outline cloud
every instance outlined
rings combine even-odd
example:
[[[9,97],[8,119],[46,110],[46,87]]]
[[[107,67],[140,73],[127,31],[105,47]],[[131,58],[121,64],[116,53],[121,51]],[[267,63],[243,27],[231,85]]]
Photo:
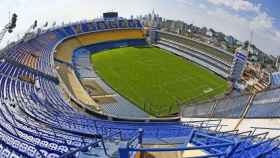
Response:
[[[251,24],[250,24],[252,29],[269,29],[273,27],[273,18],[269,16],[264,12],[262,13],[260,13],[252,19]]]
[[[276,31],[275,34],[276,36],[280,38],[280,31]]]
[[[208,2],[213,4],[216,5],[221,5],[232,9],[236,11],[246,11],[255,12],[259,12],[260,10],[261,5],[259,4],[256,5],[246,0],[208,0]]]
[[[270,16],[264,11],[261,8],[261,4],[253,4],[252,2],[245,0],[207,0],[207,2],[203,1],[197,1],[196,4],[191,7],[185,6],[189,8],[187,8],[188,15],[192,15],[187,17],[188,21],[195,21],[195,24],[201,27],[205,26],[209,28],[213,28],[218,31],[223,32],[228,35],[232,35],[241,41],[245,41],[250,39],[250,35],[253,30],[254,34],[253,43],[258,47],[267,53],[277,55],[280,50],[280,45],[278,44],[280,40],[280,30],[274,26],[274,18]],[[187,1],[192,1],[190,0],[184,0]],[[210,6],[210,4],[214,4]],[[204,6],[206,6],[206,10]]]
[[[176,0],[177,2],[187,5],[193,5],[193,1],[191,0]]]
[[[280,30],[274,27],[274,19],[267,14],[261,9],[259,4],[252,4],[251,2],[243,0],[160,0],[143,0],[139,1],[129,0],[123,0],[123,3],[113,0],[63,0],[59,1],[51,0],[13,0],[1,0],[0,27],[5,25],[8,21],[8,11],[19,13],[18,24],[13,34],[8,34],[0,46],[3,46],[7,44],[7,40],[13,41],[17,39],[17,34],[22,35],[35,20],[38,20],[40,27],[47,21],[51,22],[56,21],[58,25],[63,21],[66,23],[72,21],[95,18],[104,11],[112,10],[113,9],[119,11],[121,16],[129,17],[132,14],[137,15],[147,13],[154,8],[159,14],[165,18],[182,20],[202,27],[205,26],[234,36],[242,41],[250,39],[250,32],[254,29],[254,43],[260,48],[269,53],[278,53],[280,49],[279,40],[280,42]],[[249,13],[249,16],[242,16],[244,15],[238,13]],[[209,1],[213,1],[214,5],[210,5]]]
[[[270,28],[274,27],[273,26],[273,18],[266,13],[266,12],[261,9],[262,4],[258,3],[255,4],[247,0],[207,0],[208,2],[217,6],[223,6],[227,8],[225,8],[228,12],[228,8],[234,10],[233,14],[238,14],[240,13],[247,16],[248,20],[252,20],[251,21],[250,27],[253,29]],[[250,13],[255,13],[253,14],[248,14]]]
[[[199,3],[199,8],[202,9],[207,9],[207,6],[206,5],[201,3],[200,5]]]
[[[203,15],[204,16],[203,21],[204,19],[205,26],[209,26],[217,30],[234,36],[242,41],[249,40],[251,31],[255,32],[254,33],[253,43],[258,47],[267,53],[277,55],[280,50],[280,45],[278,44],[280,40],[280,31],[274,27],[272,21],[274,20],[265,13],[261,13],[255,16],[251,17],[243,17],[239,15],[233,14],[229,11],[224,9],[218,8],[219,9],[211,10],[207,11],[207,16]]]

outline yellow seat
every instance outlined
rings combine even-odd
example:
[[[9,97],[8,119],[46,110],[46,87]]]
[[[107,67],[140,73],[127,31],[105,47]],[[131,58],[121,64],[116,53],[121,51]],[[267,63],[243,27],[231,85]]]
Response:
[[[110,41],[114,41],[130,39],[144,39],[144,34],[142,30],[116,30],[112,31],[102,32],[97,32],[83,35],[69,39],[65,41],[57,47],[56,53],[55,54],[55,58],[62,61],[70,63],[72,62],[72,54],[75,49],[79,47],[90,45],[98,43]]]

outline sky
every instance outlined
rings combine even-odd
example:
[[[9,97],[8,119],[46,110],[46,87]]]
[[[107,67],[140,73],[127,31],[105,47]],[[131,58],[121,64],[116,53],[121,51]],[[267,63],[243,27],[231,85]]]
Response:
[[[65,23],[100,17],[104,11],[118,11],[120,16],[125,17],[129,17],[132,15],[137,15],[150,13],[153,9],[163,17],[167,19],[180,20],[197,25],[201,27],[205,26],[235,37],[241,41],[245,41],[250,39],[251,32],[253,32],[253,37],[252,42],[259,48],[269,54],[276,56],[280,55],[280,0],[0,0],[0,26],[3,27],[8,23],[9,12],[18,14],[18,20],[17,27],[13,34],[8,34],[0,45],[1,48],[8,43],[22,36],[35,20],[38,20],[38,25],[41,26],[47,22],[52,23],[55,21],[59,24],[63,22]]]

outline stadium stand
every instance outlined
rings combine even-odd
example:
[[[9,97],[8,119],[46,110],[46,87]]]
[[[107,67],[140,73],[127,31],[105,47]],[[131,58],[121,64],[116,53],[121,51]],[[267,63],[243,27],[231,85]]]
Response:
[[[133,46],[141,46],[146,45],[146,44],[145,40],[141,39],[134,39],[132,40],[124,40],[109,42],[103,42],[96,44],[91,45],[77,49],[73,52],[73,60],[72,62],[75,68],[75,71],[80,80],[92,78],[105,92],[103,99],[107,94],[115,94],[111,97],[114,101],[115,102],[111,102],[99,103],[99,106],[103,112],[104,113],[108,115],[113,115],[118,117],[129,118],[147,118],[150,116],[125,99],[117,93],[110,87],[100,78],[98,76],[93,69],[90,62],[90,55],[93,53],[99,52],[104,50],[122,47]],[[103,96],[99,96],[99,98],[101,97]]]
[[[249,103],[249,108],[247,113],[245,115],[246,118],[279,118],[280,114],[279,104],[280,102],[279,93],[280,89],[274,89],[260,92],[255,95],[250,95],[232,96],[221,99],[204,103],[190,105],[186,105],[182,113],[184,117],[203,117],[224,118],[240,118],[246,107]],[[253,100],[250,102],[250,98]]]
[[[272,73],[271,76],[271,86],[275,88],[280,87],[280,72],[274,72],[276,73]]]
[[[84,35],[77,37],[81,43],[85,46],[108,41],[128,40],[131,39],[144,39],[144,35],[142,31],[140,30],[119,30],[115,31],[101,32],[95,33],[91,36],[87,35]]]
[[[217,118],[239,118],[241,117],[250,101],[251,95],[247,94],[243,94],[245,95],[227,96],[223,98],[195,104],[191,105],[186,105],[183,111],[182,112],[183,117],[188,117]]]
[[[241,117],[241,116],[245,109],[247,104],[249,103],[250,96],[248,95],[241,95],[243,96],[228,97],[222,100],[218,101],[213,110],[213,112],[212,116],[222,118],[231,118],[229,117],[236,118]]]
[[[144,39],[144,35],[143,34],[140,30],[120,30],[116,31],[100,32],[95,32],[88,34],[82,35],[78,37],[74,37],[67,40],[61,45],[59,45],[55,54],[55,58],[62,61],[70,63],[72,62],[72,54],[74,50],[82,46],[86,46],[94,44],[99,43],[110,41],[114,41],[132,39]]]
[[[159,41],[159,43],[168,44],[166,45],[171,44],[171,46],[175,47],[179,49],[185,49],[185,50],[187,49],[194,53],[196,53],[197,57],[198,57],[202,60],[208,62],[209,62],[214,65],[226,72],[229,71],[230,65],[226,63],[221,60],[214,57],[210,55],[205,53],[198,50],[196,50],[180,43],[168,40],[162,39]]]
[[[231,66],[232,58],[233,60],[232,54],[230,54],[230,53],[215,47],[207,45],[195,40],[191,39],[175,34],[169,32],[157,31],[159,33],[159,37],[158,41],[154,45],[163,49],[166,49],[178,55],[197,63],[202,66],[212,71],[225,78],[228,78]]]
[[[76,73],[79,78],[95,78],[97,75],[94,71],[91,64],[90,60],[90,56],[91,52],[89,50],[82,48],[78,49],[76,49],[73,54],[73,58],[72,62]]]
[[[44,157],[51,158],[62,157],[66,158],[75,157],[117,157],[126,158],[138,156],[146,156],[155,152],[178,152],[187,155],[203,157],[235,157],[233,158],[262,157],[266,156],[273,158],[279,157],[280,151],[279,147],[280,143],[278,137],[264,139],[266,134],[224,132],[219,131],[221,124],[208,121],[200,121],[198,126],[191,122],[184,123],[180,122],[163,121],[159,122],[137,122],[132,120],[120,121],[116,121],[104,120],[97,116],[90,116],[84,113],[79,112],[66,102],[60,89],[57,83],[45,77],[41,74],[22,67],[17,66],[1,59],[0,68],[0,150],[0,157],[6,158],[29,157]],[[45,31],[34,38],[5,50],[4,58],[10,58],[24,65],[26,65],[46,74],[56,76],[56,70],[54,64],[54,59],[55,47],[66,39],[81,32],[102,31],[119,28],[133,28],[142,29],[140,22],[136,20],[122,20],[118,21],[99,21],[75,23]],[[173,139],[175,146],[167,148],[156,148],[142,145],[148,140],[155,142],[162,140],[168,140]],[[28,82],[18,79],[22,76],[26,76],[36,79],[40,86],[39,88]],[[27,56],[21,59],[12,57],[19,53]],[[25,49],[15,50],[21,45],[25,45]],[[38,54],[36,62],[32,60],[35,53]],[[66,56],[66,62],[71,60]],[[34,45],[30,44],[34,41]]]
[[[55,58],[61,61],[62,61],[66,62],[71,63],[72,59],[72,53],[77,47],[81,46],[81,44],[76,38],[72,38],[70,39],[69,39],[64,42],[63,41],[63,45],[59,45],[57,48],[55,55]]]
[[[183,117],[209,117],[211,115],[211,111],[214,106],[216,103],[215,101],[213,102],[200,103],[193,105],[187,105],[182,112]]]
[[[98,109],[99,107],[91,98],[88,94],[84,89],[80,83],[80,82],[76,76],[74,70],[62,64],[59,64],[58,72],[62,75],[61,76],[62,80],[64,81],[71,93],[76,99],[80,100],[83,104],[91,106],[93,108]]]
[[[160,39],[165,39],[169,40],[183,44],[200,51],[207,53],[210,53],[208,54],[214,56],[219,59],[220,59],[230,65],[233,59],[233,55],[231,53],[227,52],[226,51],[219,48],[214,47],[201,42],[197,41],[196,40],[184,37],[177,34],[167,32],[159,31],[158,30]]]
[[[187,49],[183,46],[182,45],[177,43],[171,42],[165,40],[161,40],[154,46],[164,49],[169,50],[169,51],[174,53],[185,58],[197,63],[202,66],[209,69],[214,72],[225,78],[227,78],[229,73],[229,67],[224,64],[221,65],[217,60],[213,59],[207,55],[206,56],[191,49]]]
[[[268,117],[271,118],[276,117],[276,118],[280,117],[280,111],[279,107],[280,99],[279,95],[280,89],[274,89],[272,90],[265,91],[261,93],[259,93],[257,94],[254,99],[246,117],[251,118],[264,118]]]
[[[133,104],[128,101],[122,97],[118,95],[117,95],[113,97],[116,101],[116,103],[114,104],[102,104],[100,105],[104,112],[107,112],[108,114],[116,116],[122,118],[120,117],[131,118],[149,118],[149,115],[138,108]]]

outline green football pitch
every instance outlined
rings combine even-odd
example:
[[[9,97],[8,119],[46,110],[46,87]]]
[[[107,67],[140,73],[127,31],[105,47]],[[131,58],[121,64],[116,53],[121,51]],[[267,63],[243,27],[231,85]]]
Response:
[[[119,48],[92,54],[91,58],[94,68],[100,77],[118,93],[132,102],[146,112],[154,116],[168,116],[179,112],[181,104],[182,105],[189,102],[208,99],[214,96],[221,95],[229,90],[229,85],[226,80],[225,80],[208,70],[183,58],[177,56],[167,51],[157,48],[151,47],[127,47],[125,48]]]

